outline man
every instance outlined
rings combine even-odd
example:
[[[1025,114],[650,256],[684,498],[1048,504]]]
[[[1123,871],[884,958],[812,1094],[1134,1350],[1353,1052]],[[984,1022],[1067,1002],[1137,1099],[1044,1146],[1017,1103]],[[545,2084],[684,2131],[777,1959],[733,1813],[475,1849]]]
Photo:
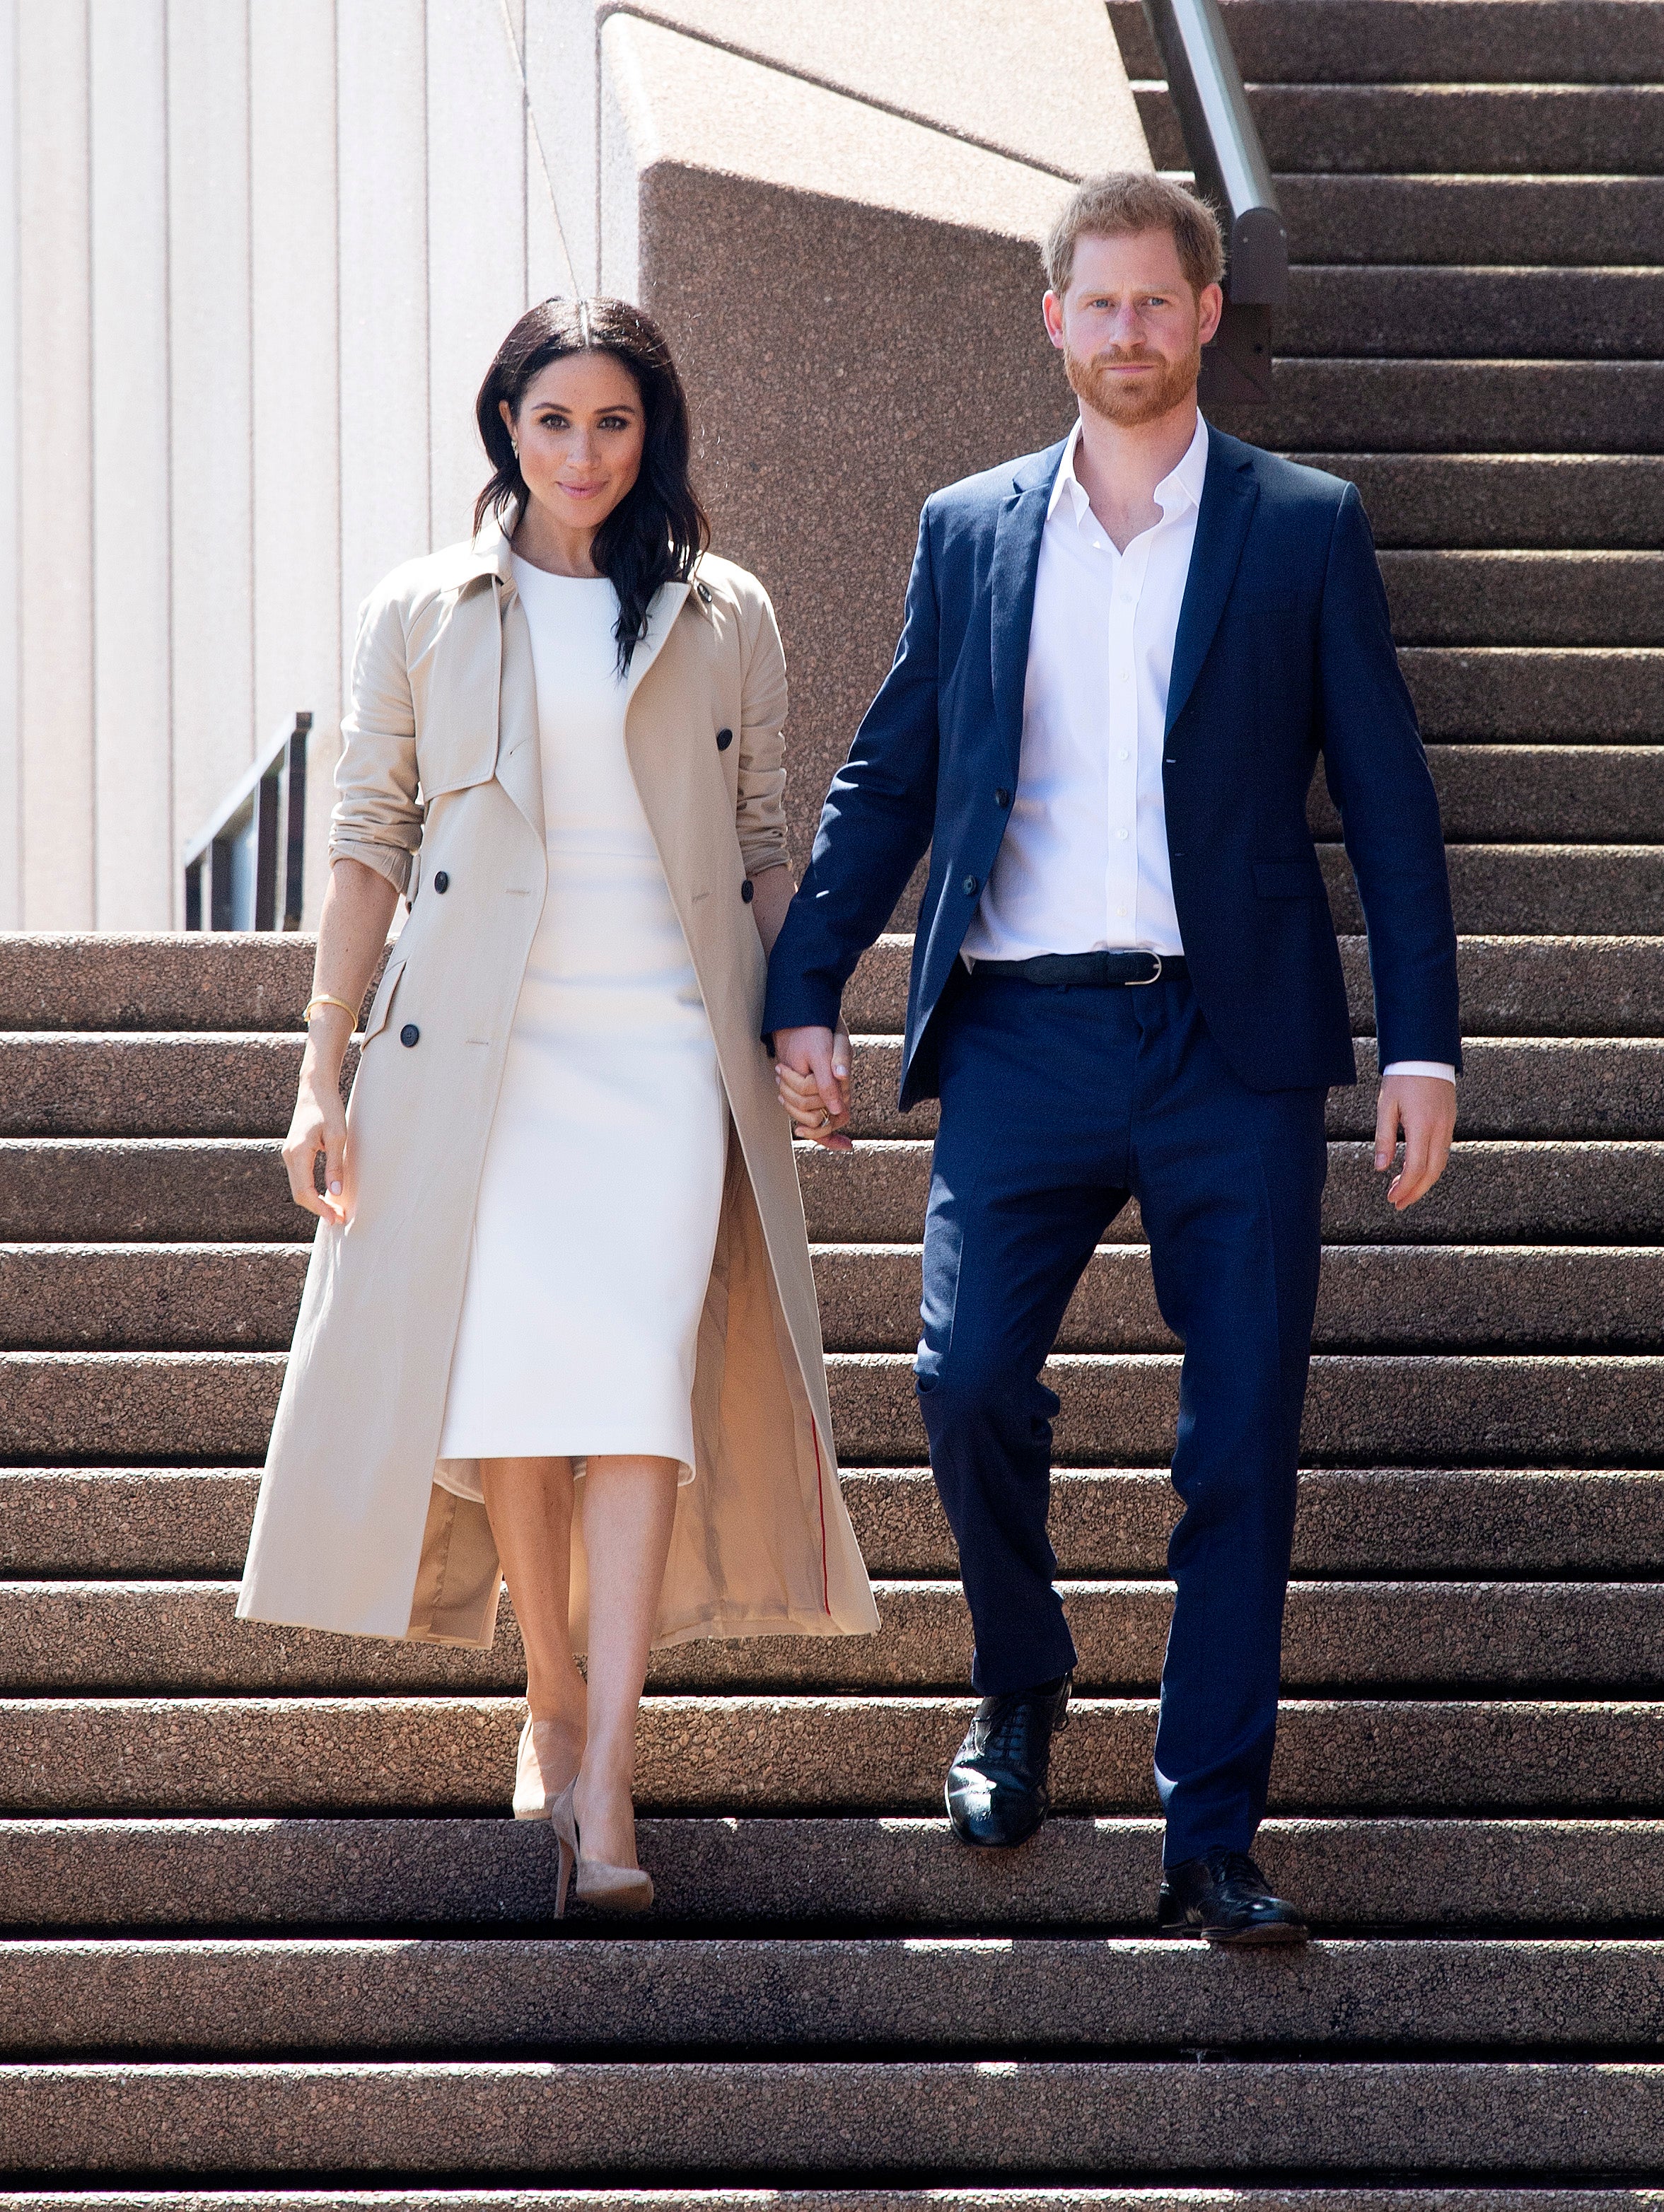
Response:
[[[828,795],[810,868],[773,952],[766,1012],[783,1100],[803,1134],[847,1146],[847,1044],[835,1031],[841,989],[928,844],[932,860],[915,938],[900,1103],[939,1095],[916,1381],[938,1489],[958,1545],[982,1703],[947,1778],[949,1814],[968,1844],[1017,1844],[1045,1819],[1050,1736],[1064,1720],[1074,1660],[1046,1530],[1054,1397],[1038,1379],[1074,1285],[1127,1196],[1139,1199],[1162,1313],[1185,1346],[1172,1480],[1186,1507],[1169,1550],[1176,1595],[1163,1677],[1155,1769],[1166,1822],[1161,1927],[1223,1942],[1298,1942],[1307,1929],[1248,1856],[1264,1808],[1273,1743],[1299,1435],[1317,1284],[1326,1088],[1357,1080],[1339,950],[1304,807],[1320,750],[1366,915],[1381,1048],[1376,1167],[1405,1156],[1387,1196],[1402,1210],[1437,1180],[1453,1135],[1460,1057],[1454,939],[1436,803],[1394,650],[1373,543],[1355,488],[1212,431],[1197,413],[1199,357],[1222,312],[1218,225],[1191,193],[1133,173],[1083,185],[1048,240],[1045,325],[1081,404],[1064,443],[940,491],[925,506],[897,658]]]

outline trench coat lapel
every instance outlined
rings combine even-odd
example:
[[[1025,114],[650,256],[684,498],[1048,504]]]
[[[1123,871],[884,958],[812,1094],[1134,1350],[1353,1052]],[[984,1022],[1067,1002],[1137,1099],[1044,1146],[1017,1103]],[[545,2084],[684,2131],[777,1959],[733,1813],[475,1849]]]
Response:
[[[506,588],[500,586],[501,632],[497,779],[543,844],[545,836],[542,754],[533,659],[528,623],[522,601],[511,582]]]

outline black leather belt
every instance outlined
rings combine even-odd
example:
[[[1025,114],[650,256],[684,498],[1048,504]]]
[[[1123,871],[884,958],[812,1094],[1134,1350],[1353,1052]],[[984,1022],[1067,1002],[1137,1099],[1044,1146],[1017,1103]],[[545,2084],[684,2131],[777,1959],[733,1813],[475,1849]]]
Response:
[[[1056,988],[1135,988],[1188,974],[1186,962],[1181,956],[1160,954],[1152,951],[1133,949],[1037,956],[1023,961],[975,960],[973,976],[1020,980],[1039,986]]]

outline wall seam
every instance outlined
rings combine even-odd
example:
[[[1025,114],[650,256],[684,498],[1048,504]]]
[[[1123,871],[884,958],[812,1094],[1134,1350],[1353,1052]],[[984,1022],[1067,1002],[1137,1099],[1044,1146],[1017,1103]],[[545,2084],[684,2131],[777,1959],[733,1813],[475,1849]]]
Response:
[[[258,428],[256,412],[254,286],[255,173],[252,107],[253,46],[253,0],[246,0],[243,55],[245,117],[243,136],[246,182],[244,194],[246,234],[245,268],[245,310],[247,337],[248,499],[247,510],[250,621],[248,650],[249,694],[246,702],[247,758],[252,761],[258,747],[257,720],[259,678],[259,627],[252,614],[258,604],[257,488]]]
[[[167,453],[165,471],[164,518],[167,552],[164,583],[167,718],[166,817],[168,835],[167,915],[169,928],[179,927],[182,869],[179,865],[177,827],[175,698],[175,595],[173,511],[173,264],[172,256],[171,17],[173,0],[162,0],[162,152],[163,387]]]
[[[98,618],[98,499],[95,471],[89,471],[87,518],[89,558],[86,583],[87,602],[86,640],[89,658],[90,729],[88,747],[90,833],[88,842],[88,871],[87,909],[94,931],[99,922],[98,890],[100,849]],[[86,117],[85,188],[87,216],[84,260],[88,341],[87,417],[84,430],[88,453],[92,452],[95,428],[93,418],[99,344],[94,277],[94,234],[96,226],[91,0],[82,0],[87,33],[83,44],[86,78],[83,89]]]

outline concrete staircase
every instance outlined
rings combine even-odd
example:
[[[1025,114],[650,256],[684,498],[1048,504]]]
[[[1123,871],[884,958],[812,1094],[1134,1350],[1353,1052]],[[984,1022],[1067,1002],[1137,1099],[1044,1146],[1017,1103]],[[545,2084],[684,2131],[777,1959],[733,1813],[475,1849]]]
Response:
[[[450,2205],[774,2203],[835,2212],[917,2203],[1175,2206],[1387,2212],[1641,2212],[1664,2161],[1664,7],[1650,0],[1231,0],[1226,12],[1281,188],[1297,260],[1272,409],[1230,426],[1354,477],[1373,514],[1450,836],[1471,1054],[1461,1146],[1442,1188],[1400,1223],[1368,1164],[1368,1088],[1333,1097],[1327,1250],[1266,1868],[1313,1906],[1322,1938],[1300,1956],[1238,1959],[1151,1941],[1157,1839],[1149,1775],[1177,1357],[1155,1310],[1134,1217],[1096,1256],[1054,1363],[1063,1407],[1054,1527],[1083,1664],[1075,1723],[1057,1746],[1058,1821],[1010,1860],[970,1859],[938,1819],[941,1770],[963,1723],[968,1634],[908,1382],[931,1116],[892,1110],[906,940],[886,939],[858,977],[859,1148],[803,1160],[849,1498],[880,1591],[884,1632],[869,1642],[683,1648],[657,1663],[642,1732],[643,1850],[663,1903],[640,1933],[551,1924],[548,1833],[506,1820],[522,1662],[511,1620],[489,1656],[404,1649],[234,1624],[234,1589],[306,1255],[276,1152],[295,1073],[311,948],[295,939],[0,939],[0,2149],[9,2208],[89,2190],[384,2205],[443,2187]],[[1159,86],[1139,94],[1159,162],[1183,161]],[[1110,9],[1135,78],[1154,71],[1136,4]],[[1366,1075],[1372,1059],[1362,943],[1345,945]],[[1343,854],[1325,853],[1340,928],[1359,927]]]

